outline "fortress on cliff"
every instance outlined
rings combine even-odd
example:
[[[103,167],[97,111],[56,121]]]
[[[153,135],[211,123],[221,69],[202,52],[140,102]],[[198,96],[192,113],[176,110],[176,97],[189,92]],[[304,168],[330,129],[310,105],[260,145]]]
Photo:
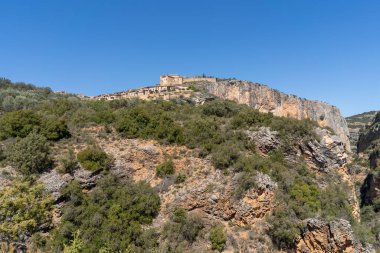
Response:
[[[215,83],[217,82],[216,78],[204,76],[186,77],[179,75],[175,74],[167,75],[160,75],[160,83],[154,86],[150,86],[134,89],[130,89],[125,91],[108,94],[104,94],[89,98],[91,99],[102,100],[113,100],[130,98],[149,99],[162,99],[166,100],[178,97],[180,96],[185,97],[189,97],[193,91],[189,89],[189,85],[193,82],[204,82]]]

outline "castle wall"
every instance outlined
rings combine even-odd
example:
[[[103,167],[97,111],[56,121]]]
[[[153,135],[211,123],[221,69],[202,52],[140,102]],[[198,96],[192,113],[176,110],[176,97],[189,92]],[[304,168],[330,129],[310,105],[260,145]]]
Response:
[[[183,79],[183,83],[194,82],[204,81],[207,82],[216,83],[216,78],[206,77],[192,77],[188,78],[185,78]]]
[[[199,81],[207,82],[216,83],[216,78],[206,77],[185,77],[178,75],[161,75],[160,78],[160,86],[181,85],[185,83],[194,82],[201,82]]]

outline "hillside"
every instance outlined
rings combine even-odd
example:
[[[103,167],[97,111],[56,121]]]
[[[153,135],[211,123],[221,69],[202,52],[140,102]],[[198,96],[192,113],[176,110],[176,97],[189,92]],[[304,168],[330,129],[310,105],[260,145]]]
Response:
[[[21,252],[26,248],[31,252],[375,252],[374,248],[379,241],[376,220],[369,227],[369,214],[363,215],[360,196],[356,190],[356,180],[349,163],[351,157],[341,133],[323,125],[322,120],[343,128],[345,123],[336,108],[319,102],[311,102],[279,93],[277,102],[265,101],[273,95],[266,87],[262,93],[256,93],[256,85],[247,93],[243,92],[248,83],[241,81],[228,82],[220,81],[212,88],[203,82],[191,83],[193,91],[189,96],[167,99],[127,99],[97,100],[49,92],[30,103],[19,105],[15,95],[13,107],[2,107],[0,119],[0,248],[5,251],[12,249]],[[0,87],[1,94],[17,91],[27,98],[27,94],[11,82],[7,87]],[[379,210],[365,205],[365,210],[370,210],[372,217],[377,217]],[[285,113],[294,109],[300,112],[293,115]],[[319,116],[319,122],[311,120]]]

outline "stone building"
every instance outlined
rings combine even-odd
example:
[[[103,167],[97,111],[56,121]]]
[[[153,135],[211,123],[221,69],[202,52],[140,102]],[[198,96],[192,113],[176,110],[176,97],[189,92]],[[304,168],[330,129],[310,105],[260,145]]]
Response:
[[[172,74],[174,75],[160,75],[160,86],[165,86],[178,85],[182,85],[184,77],[176,74]]]

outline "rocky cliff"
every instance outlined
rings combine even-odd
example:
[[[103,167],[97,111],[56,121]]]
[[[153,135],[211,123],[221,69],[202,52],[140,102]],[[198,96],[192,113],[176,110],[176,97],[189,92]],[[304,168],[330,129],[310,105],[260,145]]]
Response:
[[[358,140],[357,147],[357,152],[363,152],[372,146],[374,148],[379,145],[380,135],[380,113],[377,113],[371,125],[367,126],[366,128],[362,130]]]
[[[335,221],[329,222],[323,221],[316,219],[312,218],[304,221],[305,225],[302,230],[302,237],[298,240],[296,252],[299,253],[307,253],[342,252],[346,253],[365,252],[374,252],[371,246],[363,247],[355,238],[352,231],[350,223],[347,221],[342,219]]]
[[[366,127],[366,126],[371,124],[376,115],[377,111],[369,111],[371,112],[367,112],[351,116],[346,118],[347,123],[348,125],[350,136],[349,135],[351,146],[352,151],[355,152],[357,151],[356,146],[359,139],[360,131]]]
[[[210,84],[206,84],[205,87],[207,91],[216,96],[226,99],[235,101],[239,103],[248,105],[262,112],[270,112],[277,116],[289,117],[299,119],[310,119],[316,121],[322,127],[329,127],[334,130],[336,134],[340,137],[345,145],[346,150],[350,150],[349,133],[346,121],[341,115],[339,109],[336,107],[322,102],[303,99],[293,95],[289,95],[270,88],[266,86],[246,81],[234,80],[226,80]]]

